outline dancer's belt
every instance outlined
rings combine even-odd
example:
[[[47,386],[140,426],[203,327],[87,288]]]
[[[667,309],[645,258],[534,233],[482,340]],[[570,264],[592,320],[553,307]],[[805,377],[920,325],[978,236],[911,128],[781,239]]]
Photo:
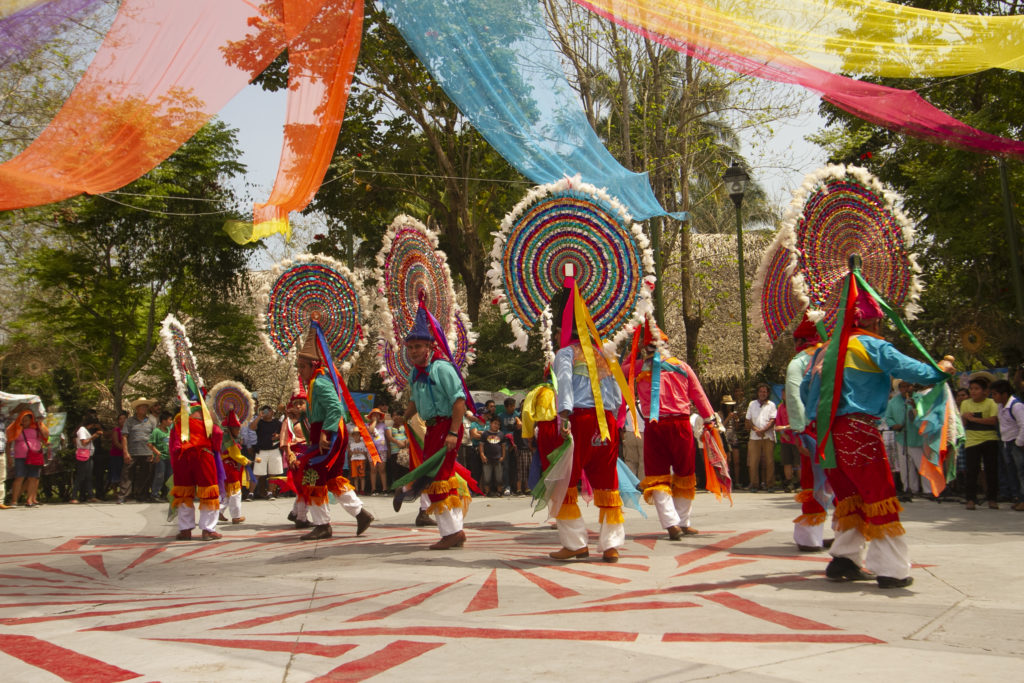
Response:
[[[436,416],[424,420],[424,423],[429,427],[435,426],[444,420],[450,420],[450,416]]]
[[[860,412],[853,413],[849,413],[842,416],[850,420],[872,425],[873,427],[877,422],[878,418],[869,414]]]

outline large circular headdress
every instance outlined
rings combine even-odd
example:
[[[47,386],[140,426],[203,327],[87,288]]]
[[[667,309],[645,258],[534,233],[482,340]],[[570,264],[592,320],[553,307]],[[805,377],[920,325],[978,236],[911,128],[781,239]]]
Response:
[[[920,309],[917,303],[922,287],[917,274],[921,271],[911,251],[915,235],[913,225],[903,211],[901,198],[862,167],[831,165],[807,176],[803,184],[794,194],[782,230],[792,233],[792,244],[798,257],[793,283],[796,294],[812,312],[821,312],[828,330],[834,326],[842,281],[848,270],[848,258],[859,253],[863,262],[862,274],[877,292],[895,308],[901,307],[911,320]]]
[[[751,322],[756,328],[758,324],[763,325],[765,339],[769,345],[779,340],[791,324],[800,318],[804,307],[794,289],[793,274],[797,264],[797,253],[791,249],[792,231],[780,230],[764,254],[757,270],[752,288],[753,307],[750,314]]]
[[[584,183],[577,176],[532,189],[503,220],[494,242],[488,276],[504,316],[510,316],[517,346],[525,350],[528,331],[538,329],[543,311],[563,287],[564,267],[571,263],[582,296],[602,337],[616,342],[628,333],[628,326],[641,320],[645,312],[651,309],[651,290],[654,285],[654,263],[647,238],[622,205],[603,190]]]
[[[230,380],[224,380],[213,386],[208,395],[207,402],[221,424],[226,420],[229,414],[233,411],[242,425],[247,425],[255,416],[255,405],[251,393],[240,383]]]
[[[453,356],[453,363],[461,372],[474,361],[473,344],[476,338],[468,318],[458,306],[446,255],[438,249],[438,237],[420,221],[404,214],[396,217],[386,232],[381,249],[377,256],[378,270],[377,279],[386,304],[381,310],[385,337],[377,347],[381,374],[390,389],[397,395],[403,390],[412,367],[405,355],[403,340],[413,325],[421,297],[426,307],[442,326]]]
[[[273,270],[274,280],[262,291],[266,313],[261,316],[261,332],[266,342],[275,353],[284,356],[297,344],[301,344],[313,314],[317,315],[335,363],[341,364],[356,354],[366,344],[363,329],[365,301],[358,279],[347,267],[329,257],[307,254],[276,265]]]
[[[170,361],[177,388],[179,399],[186,403],[190,400],[187,381],[189,377],[200,392],[205,385],[198,372],[195,360],[191,350],[192,346],[184,326],[173,314],[168,314],[162,322],[160,334]]]

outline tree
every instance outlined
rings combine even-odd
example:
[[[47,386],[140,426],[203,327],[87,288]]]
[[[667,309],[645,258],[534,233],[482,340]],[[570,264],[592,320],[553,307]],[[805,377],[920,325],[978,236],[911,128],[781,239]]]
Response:
[[[24,311],[16,322],[14,342],[23,345],[29,340],[57,351],[60,360],[74,367],[80,382],[96,381],[107,388],[115,406],[120,406],[124,387],[130,378],[148,363],[159,342],[158,326],[168,312],[190,321],[190,335],[198,348],[211,355],[241,355],[254,340],[253,317],[238,311],[231,298],[248,287],[246,269],[249,248],[236,246],[221,229],[224,219],[239,216],[228,180],[245,169],[239,162],[234,131],[215,120],[158,167],[118,193],[81,197],[54,205],[6,214],[5,219],[33,223],[37,230],[37,246],[22,254],[17,264],[25,292]]]
[[[903,195],[908,213],[917,221],[919,263],[923,266],[926,286],[921,299],[923,311],[912,327],[929,349],[940,355],[958,349],[955,355],[967,366],[1015,365],[1024,360],[1024,335],[1017,317],[1011,279],[1011,264],[997,159],[912,138],[876,127],[823,103],[821,110],[830,127],[810,139],[829,151],[831,162],[862,165]],[[983,131],[1019,139],[1024,135],[1024,73],[995,69],[950,79],[869,79],[892,87],[917,89],[939,108]],[[930,9],[985,14],[1019,14],[1019,5],[992,0],[951,1],[932,2]],[[1010,188],[1017,216],[1024,191],[1024,170],[1019,161],[1008,161]],[[969,331],[979,331],[985,342],[979,350],[962,340]]]

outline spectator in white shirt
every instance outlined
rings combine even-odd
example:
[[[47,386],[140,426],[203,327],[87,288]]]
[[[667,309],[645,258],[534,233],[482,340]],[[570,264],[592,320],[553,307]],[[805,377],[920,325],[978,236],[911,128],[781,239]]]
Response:
[[[1001,457],[1007,470],[1010,493],[1015,503],[1013,510],[1024,511],[1024,404],[1012,394],[1012,386],[1008,380],[996,380],[990,387],[991,397],[999,407],[998,418],[999,431],[1001,442]]]
[[[748,446],[748,467],[750,478],[750,491],[774,487],[774,425],[778,407],[769,399],[770,389],[767,384],[760,384],[757,388],[757,399],[749,404],[745,419],[746,428],[750,431]]]

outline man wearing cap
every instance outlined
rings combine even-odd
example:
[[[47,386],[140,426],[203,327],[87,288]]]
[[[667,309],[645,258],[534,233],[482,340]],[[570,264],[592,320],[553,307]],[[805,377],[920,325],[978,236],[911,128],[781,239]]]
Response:
[[[169,452],[174,480],[172,508],[177,511],[178,532],[176,540],[191,540],[193,530],[197,525],[194,503],[195,499],[199,498],[199,513],[198,524],[204,541],[216,540],[222,537],[216,530],[220,507],[217,460],[222,443],[223,433],[217,425],[211,425],[209,433],[200,405],[194,402],[190,407],[187,438],[183,438],[181,414],[175,417],[169,439]]]
[[[654,325],[658,337],[656,341],[649,321],[645,321],[643,332],[643,358],[634,361],[634,371],[639,370],[636,382],[637,397],[645,420],[643,451],[646,476],[640,484],[646,502],[655,506],[661,524],[672,540],[680,540],[683,536],[699,533],[690,523],[696,487],[694,434],[691,421],[691,412],[696,412],[705,424],[714,422],[714,413],[696,374],[685,362],[670,356],[662,347],[668,337]]]
[[[153,478],[153,456],[148,444],[151,433],[157,427],[157,420],[149,413],[152,402],[144,397],[131,402],[130,406],[133,412],[121,429],[124,460],[117,503],[122,504],[129,495],[134,495],[139,502],[147,502],[151,500],[151,490]]]
[[[801,513],[794,521],[793,539],[802,552],[821,552],[826,546],[823,535],[831,493],[827,490],[825,472],[815,459],[816,439],[811,430],[806,409],[800,395],[801,384],[816,350],[822,345],[816,325],[805,315],[793,334],[797,354],[788,362],[785,380],[785,402],[791,431],[799,440],[798,450],[800,455],[800,491],[794,499],[801,504]]]
[[[241,424],[234,410],[231,410],[225,420],[223,425],[227,430],[223,437],[221,455],[225,476],[225,484],[224,501],[221,512],[222,516],[226,512],[232,524],[238,524],[244,522],[245,518],[241,513],[241,491],[247,476],[245,468],[251,462],[241,452],[240,430]],[[227,517],[221,520],[226,521]]]
[[[332,537],[328,493],[334,493],[345,511],[357,520],[357,537],[365,532],[375,518],[366,510],[347,479],[342,474],[349,437],[343,419],[345,412],[340,398],[331,378],[327,373],[316,339],[315,331],[311,328],[303,347],[297,356],[296,365],[301,382],[309,388],[307,392],[309,429],[308,443],[305,453],[300,459],[302,477],[299,495],[303,497],[313,528],[300,540],[317,540]]]
[[[425,308],[421,304],[413,326],[405,338],[406,355],[414,367],[408,378],[412,396],[405,413],[407,424],[417,413],[426,425],[423,441],[423,458],[428,459],[444,448],[444,459],[432,482],[425,490],[431,503],[425,513],[435,516],[441,538],[429,548],[433,550],[443,550],[464,546],[466,538],[463,528],[463,503],[458,490],[458,480],[455,474],[456,459],[463,434],[463,417],[467,410],[466,395],[460,376],[453,365],[436,353],[435,340],[431,331]]]
[[[877,423],[886,410],[891,376],[931,385],[947,380],[952,367],[947,360],[940,361],[938,369],[902,354],[881,336],[883,312],[872,296],[862,289],[855,302],[853,328],[849,335],[845,356],[837,359],[842,365],[842,381],[834,419],[830,426],[836,466],[826,472],[836,499],[835,522],[836,536],[830,552],[833,558],[826,569],[826,576],[835,582],[876,578],[879,588],[901,588],[911,585],[909,553],[899,516],[900,506]],[[801,386],[804,406],[818,408],[822,384],[822,363],[827,345],[820,348]],[[841,343],[841,335],[837,334],[829,343]],[[862,561],[869,571],[861,570]]]

